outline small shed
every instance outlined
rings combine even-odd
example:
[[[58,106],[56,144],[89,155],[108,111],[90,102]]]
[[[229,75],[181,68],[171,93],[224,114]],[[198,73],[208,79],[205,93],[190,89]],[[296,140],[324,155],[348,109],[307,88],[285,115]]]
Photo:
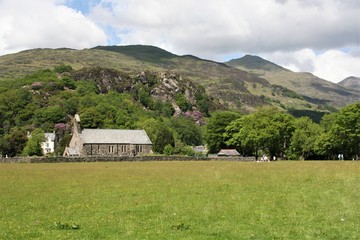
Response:
[[[236,157],[240,156],[240,153],[235,149],[221,149],[221,150],[217,155],[220,157]]]

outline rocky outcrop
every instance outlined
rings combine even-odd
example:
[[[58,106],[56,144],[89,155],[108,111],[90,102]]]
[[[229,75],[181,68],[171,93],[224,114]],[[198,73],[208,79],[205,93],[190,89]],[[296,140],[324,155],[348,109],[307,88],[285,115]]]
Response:
[[[77,81],[90,81],[95,82],[100,93],[106,93],[111,90],[114,90],[120,93],[127,92],[131,93],[135,98],[141,102],[140,96],[140,91],[145,92],[151,97],[160,101],[171,103],[175,111],[175,115],[180,115],[187,111],[199,111],[208,114],[208,108],[215,109],[220,108],[220,104],[216,103],[207,96],[205,89],[195,84],[191,81],[183,78],[180,74],[173,72],[160,72],[144,71],[134,76],[112,69],[96,67],[94,68],[84,68],[71,73],[71,78]]]
[[[125,74],[113,69],[110,69],[97,67],[95,68],[86,68],[76,71],[71,74],[72,79],[76,81],[82,80],[85,81],[93,81],[95,82],[100,93],[106,93],[111,90],[114,90],[118,92],[127,92],[131,91],[133,86],[133,82],[131,78],[126,74]]]

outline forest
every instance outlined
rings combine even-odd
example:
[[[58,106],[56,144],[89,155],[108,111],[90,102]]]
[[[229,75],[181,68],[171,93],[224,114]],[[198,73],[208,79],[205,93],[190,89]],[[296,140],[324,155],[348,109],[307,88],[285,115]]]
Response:
[[[67,65],[60,65],[52,69],[45,69],[22,78],[2,80],[0,88],[0,155],[9,157],[42,155],[40,147],[45,132],[55,132],[59,142],[55,155],[61,155],[71,136],[71,117],[78,112],[83,128],[145,129],[153,144],[153,149],[156,154],[175,155],[195,155],[192,146],[207,145],[210,153],[216,153],[223,148],[235,148],[244,156],[259,156],[266,154],[272,159],[287,159],[291,160],[304,159],[320,160],[335,159],[341,152],[345,159],[358,159],[360,143],[360,102],[346,106],[338,111],[324,115],[318,124],[308,117],[295,117],[284,109],[271,106],[262,106],[250,114],[222,108],[205,91],[201,86],[192,86],[192,95],[183,87],[179,87],[170,100],[153,95],[160,82],[159,74],[149,73],[145,75],[122,76],[127,82],[121,81],[117,86],[100,84],[91,74],[80,74]]]

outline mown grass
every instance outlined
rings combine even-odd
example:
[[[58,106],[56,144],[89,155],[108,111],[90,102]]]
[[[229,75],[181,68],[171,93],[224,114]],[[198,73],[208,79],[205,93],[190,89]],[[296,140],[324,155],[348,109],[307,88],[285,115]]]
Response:
[[[360,162],[295,162],[249,163],[212,161],[210,162],[144,162],[33,164],[0,164],[0,239],[358,239],[360,235],[360,192],[359,188],[360,176]]]

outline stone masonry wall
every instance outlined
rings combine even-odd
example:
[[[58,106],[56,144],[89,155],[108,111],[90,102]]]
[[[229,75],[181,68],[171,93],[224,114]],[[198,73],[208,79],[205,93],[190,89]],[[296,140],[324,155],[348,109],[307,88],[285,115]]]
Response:
[[[254,162],[256,158],[252,157],[225,158],[209,158],[205,157],[201,158],[196,157],[176,156],[140,156],[136,157],[122,156],[86,156],[82,157],[28,157],[6,158],[0,158],[0,163],[54,163],[77,162],[121,162],[126,161],[130,162],[143,161],[209,161],[213,160],[222,161],[229,161],[250,162]]]

